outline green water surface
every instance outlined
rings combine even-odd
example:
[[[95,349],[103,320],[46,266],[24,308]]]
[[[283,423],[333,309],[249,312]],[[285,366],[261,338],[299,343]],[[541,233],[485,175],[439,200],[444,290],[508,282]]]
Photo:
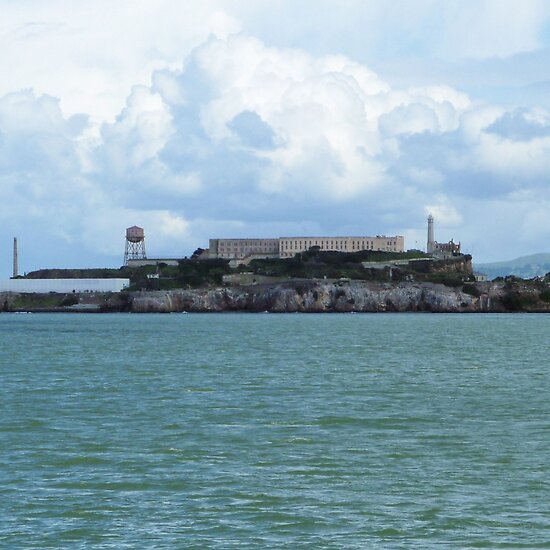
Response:
[[[550,548],[550,315],[318,314],[32,315],[0,314],[0,548],[292,548]]]

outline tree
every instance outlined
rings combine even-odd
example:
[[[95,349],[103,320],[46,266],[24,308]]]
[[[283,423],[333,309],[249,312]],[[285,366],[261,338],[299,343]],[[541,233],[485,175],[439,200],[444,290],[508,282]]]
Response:
[[[191,257],[191,259],[196,259],[205,252],[205,249],[198,247],[193,253]]]

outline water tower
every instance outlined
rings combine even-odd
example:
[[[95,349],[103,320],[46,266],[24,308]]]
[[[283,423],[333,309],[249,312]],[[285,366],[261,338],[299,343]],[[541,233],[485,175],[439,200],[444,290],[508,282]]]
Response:
[[[126,229],[126,238],[124,260],[124,265],[128,265],[128,260],[142,260],[146,259],[145,242],[144,229],[137,226],[133,226]]]

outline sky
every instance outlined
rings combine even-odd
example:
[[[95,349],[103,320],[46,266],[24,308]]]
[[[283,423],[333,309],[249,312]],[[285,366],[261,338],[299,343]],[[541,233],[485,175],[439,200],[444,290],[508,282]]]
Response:
[[[479,263],[550,251],[550,2],[543,0],[314,0],[186,0],[80,1],[0,0],[0,278],[10,276],[13,237],[18,236],[21,272],[50,267],[117,267],[122,264],[125,228],[135,224],[144,228],[149,257],[181,257],[208,245],[208,238],[325,235],[404,235],[406,248],[425,248],[427,213],[434,214],[437,241],[456,240]]]

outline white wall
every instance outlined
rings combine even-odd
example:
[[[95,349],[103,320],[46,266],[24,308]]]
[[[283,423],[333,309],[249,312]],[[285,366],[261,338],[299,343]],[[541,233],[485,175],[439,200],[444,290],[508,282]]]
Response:
[[[0,281],[0,292],[35,293],[47,293],[52,292],[61,293],[82,292],[118,292],[129,286],[131,280],[123,278],[113,278],[111,279],[17,279]]]

